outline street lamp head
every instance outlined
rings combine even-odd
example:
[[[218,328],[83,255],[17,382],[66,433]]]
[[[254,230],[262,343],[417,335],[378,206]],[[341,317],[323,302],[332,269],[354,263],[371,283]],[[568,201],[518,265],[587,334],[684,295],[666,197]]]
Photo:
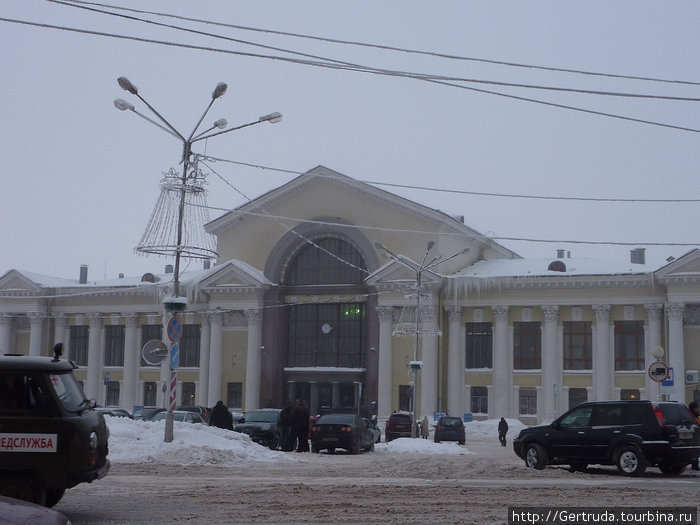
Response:
[[[429,241],[427,245],[427,251],[429,251],[434,247],[435,243],[434,241]]]
[[[227,84],[223,82],[219,82],[215,88],[212,93],[212,99],[216,99],[222,96],[226,93],[227,89]]]
[[[219,129],[224,129],[227,125],[227,120],[222,118],[214,122],[214,127],[218,128]]]
[[[262,122],[267,121],[274,124],[280,122],[282,119],[282,114],[278,112],[275,112],[259,117],[259,122]]]
[[[132,84],[127,78],[122,76],[117,79],[117,81],[120,87],[125,90],[130,92],[131,93],[136,95],[138,94],[138,90],[135,85]]]
[[[115,99],[114,102],[114,106],[121,111],[129,110],[134,111],[135,109],[134,105],[133,105],[122,99]]]

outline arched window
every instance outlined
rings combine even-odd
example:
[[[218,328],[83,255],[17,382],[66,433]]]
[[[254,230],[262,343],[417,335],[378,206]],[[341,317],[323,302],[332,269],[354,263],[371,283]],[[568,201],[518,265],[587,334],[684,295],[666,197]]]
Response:
[[[286,284],[290,286],[301,285],[344,284],[361,284],[366,276],[366,264],[358,249],[352,244],[342,239],[334,237],[328,237],[314,240],[314,244],[308,244],[296,254],[290,265]]]

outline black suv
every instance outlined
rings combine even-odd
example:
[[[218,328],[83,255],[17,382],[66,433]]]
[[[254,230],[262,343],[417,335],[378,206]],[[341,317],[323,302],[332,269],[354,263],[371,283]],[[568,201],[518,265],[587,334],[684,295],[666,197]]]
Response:
[[[281,409],[265,408],[246,412],[242,422],[234,425],[234,431],[244,433],[248,435],[252,441],[262,445],[267,445],[270,449],[275,450],[279,447],[281,438],[278,426]]]
[[[700,456],[700,429],[695,418],[686,405],[674,402],[630,401],[583,402],[548,425],[523,429],[513,443],[515,453],[525,461],[526,466],[542,470],[547,464],[569,464],[573,470],[583,470],[590,464],[616,465],[624,475],[637,476],[642,474],[648,466],[657,466],[664,474],[680,474],[694,458]]]

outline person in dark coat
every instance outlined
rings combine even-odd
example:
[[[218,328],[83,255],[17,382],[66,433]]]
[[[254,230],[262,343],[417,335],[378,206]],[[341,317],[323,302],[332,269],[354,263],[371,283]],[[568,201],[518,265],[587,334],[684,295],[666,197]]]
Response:
[[[502,416],[498,425],[498,437],[501,445],[504,447],[506,446],[506,435],[508,431],[508,425],[505,419]]]
[[[280,433],[280,446],[283,451],[291,451],[294,447],[294,435],[292,431],[292,405],[289,401],[281,411],[278,426]]]
[[[293,433],[297,441],[297,452],[307,452],[310,450],[308,441],[310,412],[303,400],[297,399],[296,404],[292,411],[292,417],[291,415]]]
[[[223,404],[223,401],[219,400],[212,410],[210,418],[210,426],[231,430],[233,430],[233,418],[227,406]]]

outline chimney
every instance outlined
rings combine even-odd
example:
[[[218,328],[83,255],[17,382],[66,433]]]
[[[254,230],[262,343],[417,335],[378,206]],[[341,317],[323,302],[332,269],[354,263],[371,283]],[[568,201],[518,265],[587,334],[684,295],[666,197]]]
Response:
[[[645,264],[645,248],[637,248],[630,251],[631,263],[636,264]]]
[[[173,273],[173,265],[169,264],[168,263],[165,267],[165,272],[166,274],[170,274]]]
[[[87,283],[88,273],[88,266],[84,264],[80,266],[79,283],[80,284],[85,284]]]
[[[557,249],[557,258],[564,258],[565,256],[565,250],[561,249]]]
[[[120,278],[118,279],[123,279],[124,277],[124,273],[119,273],[118,277]]]
[[[207,259],[208,260],[204,260],[203,265],[203,269],[207,270],[210,269],[211,265],[211,261]]]

